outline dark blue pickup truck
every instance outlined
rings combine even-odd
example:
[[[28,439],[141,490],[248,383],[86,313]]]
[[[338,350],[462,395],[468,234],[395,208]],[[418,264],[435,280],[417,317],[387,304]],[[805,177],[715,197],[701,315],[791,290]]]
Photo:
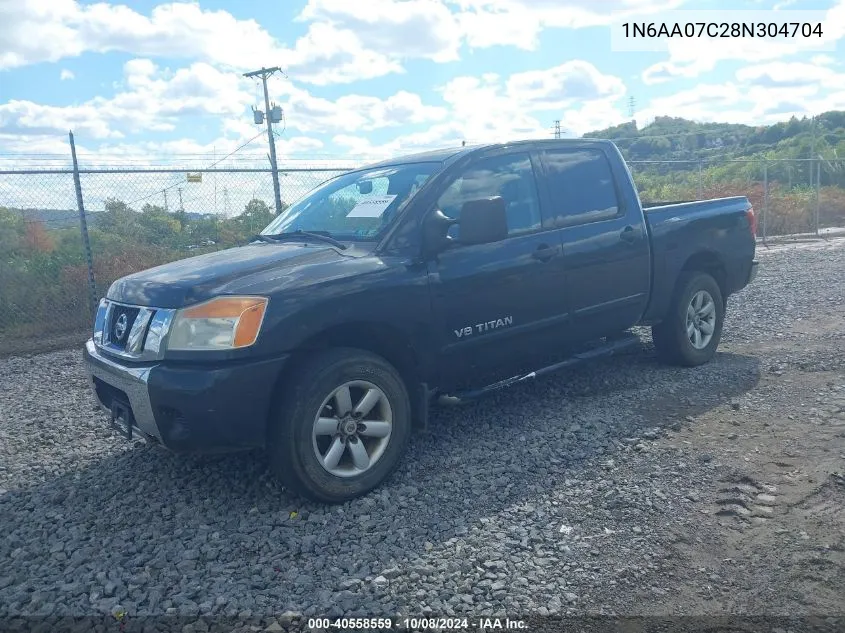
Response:
[[[273,472],[292,490],[324,502],[342,502],[367,492],[384,480],[398,464],[413,428],[426,425],[429,404],[439,399],[465,400],[581,361],[631,347],[639,340],[627,330],[634,325],[651,325],[658,356],[671,363],[694,366],[711,360],[719,343],[728,297],[750,283],[756,274],[754,211],[745,196],[643,208],[624,160],[611,141],[549,140],[461,148],[413,155],[368,166],[327,181],[287,209],[247,245],[172,263],[118,279],[101,302],[84,355],[97,399],[109,411],[112,425],[126,436],[138,435],[175,451],[213,451],[266,447]]]

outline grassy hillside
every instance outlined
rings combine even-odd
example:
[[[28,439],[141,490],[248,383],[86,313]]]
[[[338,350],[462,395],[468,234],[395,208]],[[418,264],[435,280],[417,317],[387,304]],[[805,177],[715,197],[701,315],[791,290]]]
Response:
[[[641,130],[633,122],[585,134],[586,138],[604,138],[614,140],[628,160],[640,161],[653,160],[672,160],[749,159],[789,159],[823,157],[828,159],[845,158],[845,111],[832,111],[820,115],[813,120],[792,118],[788,121],[768,126],[754,126],[720,123],[698,123],[680,118],[659,117]]]
[[[815,231],[816,226],[845,226],[845,111],[831,111],[812,119],[798,118],[768,126],[754,126],[719,123],[698,123],[680,118],[660,117],[641,130],[632,122],[589,133],[584,137],[612,139],[629,162],[642,199],[649,202],[665,200],[687,200],[735,195],[747,195],[759,213],[766,211],[765,231],[769,235]]]

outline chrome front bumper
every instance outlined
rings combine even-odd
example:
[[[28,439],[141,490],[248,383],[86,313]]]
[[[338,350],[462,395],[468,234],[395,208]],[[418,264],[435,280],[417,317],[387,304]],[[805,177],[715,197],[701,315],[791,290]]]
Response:
[[[100,352],[92,340],[88,340],[85,345],[84,358],[90,377],[90,383],[96,402],[111,415],[113,399],[125,400],[130,407],[134,419],[133,432],[139,431],[141,435],[161,441],[161,436],[154,417],[148,389],[148,378],[152,367],[127,367],[116,363]]]

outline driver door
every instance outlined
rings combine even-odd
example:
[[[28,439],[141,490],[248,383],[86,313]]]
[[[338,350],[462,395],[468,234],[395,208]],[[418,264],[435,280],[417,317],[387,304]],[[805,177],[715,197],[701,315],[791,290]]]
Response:
[[[458,243],[427,264],[438,334],[442,382],[450,389],[482,385],[513,374],[515,366],[545,351],[550,343],[549,332],[560,331],[567,316],[563,289],[565,276],[561,261],[562,252],[559,232],[545,229],[535,175],[536,159],[528,152],[506,151],[484,155],[472,163],[449,184],[438,199],[437,207],[446,215],[458,220],[464,202],[501,195],[506,204],[509,231],[506,239],[488,244],[460,245],[460,225],[453,226],[450,234]]]

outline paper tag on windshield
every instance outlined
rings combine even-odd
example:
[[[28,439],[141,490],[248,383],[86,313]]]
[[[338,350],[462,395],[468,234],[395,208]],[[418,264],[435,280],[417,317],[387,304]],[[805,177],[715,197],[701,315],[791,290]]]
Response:
[[[395,199],[397,195],[386,195],[382,196],[370,197],[363,199],[348,213],[346,217],[354,218],[358,217],[363,218],[378,218],[382,216],[385,211]]]

